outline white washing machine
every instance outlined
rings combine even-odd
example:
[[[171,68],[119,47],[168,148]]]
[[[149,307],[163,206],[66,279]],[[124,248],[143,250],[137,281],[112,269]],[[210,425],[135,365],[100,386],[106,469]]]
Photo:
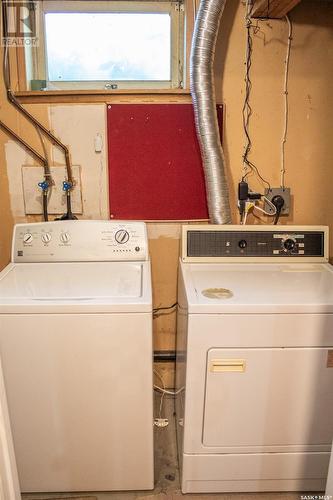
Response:
[[[11,429],[8,411],[8,408],[2,370],[1,359],[0,362],[0,500],[21,500],[20,490],[16,465]]]
[[[266,226],[190,226],[183,227],[182,252],[179,274],[177,361],[177,388],[180,392],[176,402],[178,445],[183,492],[324,491],[327,474],[333,431],[333,269],[328,263],[328,231],[326,227]]]
[[[153,489],[152,322],[152,299],[150,265],[145,224],[138,222],[94,221],[59,221],[55,222],[17,225],[14,230],[11,262],[0,274],[0,349],[20,483],[22,492],[42,492],[140,490]]]

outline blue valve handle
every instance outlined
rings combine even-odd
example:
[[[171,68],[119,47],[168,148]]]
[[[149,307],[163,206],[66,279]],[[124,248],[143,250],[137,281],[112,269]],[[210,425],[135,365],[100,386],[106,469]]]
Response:
[[[63,191],[68,192],[72,189],[73,185],[71,182],[67,181],[63,181]]]
[[[38,188],[39,186],[42,190],[44,192],[48,191],[49,185],[48,181],[44,180],[44,181],[38,183]]]

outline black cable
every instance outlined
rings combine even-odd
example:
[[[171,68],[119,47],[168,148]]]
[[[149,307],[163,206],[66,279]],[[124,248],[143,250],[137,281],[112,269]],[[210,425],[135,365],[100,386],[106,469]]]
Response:
[[[62,215],[62,216],[55,219],[56,221],[65,220],[77,220],[77,217],[72,213],[71,206],[71,202],[70,191],[66,191],[66,196],[67,210],[66,214]]]
[[[254,170],[256,173],[258,177],[263,183],[267,185],[269,190],[271,189],[271,186],[269,182],[262,177],[258,169],[253,163],[248,160],[246,160],[245,163],[250,166],[251,170]],[[246,179],[250,173],[251,172],[247,172],[242,178],[242,181]]]
[[[282,211],[282,209],[285,203],[283,197],[279,195],[277,195],[272,198],[272,202],[276,208],[276,212],[274,220],[274,224],[275,226],[278,222]]]

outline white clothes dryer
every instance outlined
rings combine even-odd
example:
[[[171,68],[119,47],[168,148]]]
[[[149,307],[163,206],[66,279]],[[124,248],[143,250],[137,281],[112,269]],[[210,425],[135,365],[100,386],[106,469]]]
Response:
[[[333,269],[328,262],[328,231],[327,227],[190,225],[183,228],[182,251],[179,274],[177,353],[177,429],[182,492],[321,491],[325,488],[333,431]]]

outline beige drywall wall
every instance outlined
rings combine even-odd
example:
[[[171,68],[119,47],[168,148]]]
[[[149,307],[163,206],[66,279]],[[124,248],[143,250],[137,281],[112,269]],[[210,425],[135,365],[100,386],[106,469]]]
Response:
[[[333,121],[333,96],[331,92],[333,77],[333,2],[303,0],[291,13],[294,30],[290,63],[289,94],[290,108],[288,137],[286,147],[286,183],[293,192],[293,204],[291,216],[281,221],[299,224],[329,224],[333,233],[333,210],[331,202],[332,170],[331,128]],[[273,185],[279,185],[280,145],[283,123],[283,75],[287,36],[286,21],[258,21],[259,31],[254,35],[252,76],[253,88],[251,99],[253,114],[250,127],[253,146],[251,158]],[[238,221],[236,202],[237,184],[241,176],[244,138],[242,130],[242,110],[244,94],[244,59],[245,49],[244,6],[240,1],[229,0],[226,5],[217,46],[215,70],[217,98],[225,103],[224,143],[234,222]],[[82,164],[82,179],[84,207],[83,218],[104,218],[108,216],[107,204],[106,151],[100,157],[93,151],[94,134],[101,132],[101,123],[105,128],[104,105],[96,104],[48,104],[31,104],[27,107],[57,134],[64,141],[70,144],[73,163]],[[149,233],[155,307],[173,304],[176,299],[178,255],[180,224],[149,223]],[[175,349],[175,313],[169,313],[154,320],[154,349]],[[1,110],[5,110],[9,123],[39,147],[38,138],[31,127],[4,103],[4,95],[2,90]],[[4,192],[0,202],[5,204],[4,226],[10,229],[11,223],[8,208],[7,175],[4,168],[1,173],[1,185]],[[18,149],[7,166],[10,179],[15,168],[20,169],[22,162],[32,163],[26,154]],[[15,218],[20,221],[26,219],[18,207],[18,196],[11,188],[10,201]],[[8,147],[8,139],[1,133],[1,158],[5,164],[5,151]],[[250,177],[250,188],[261,191],[263,187],[255,178]],[[54,151],[52,156],[58,165],[62,162],[59,153]],[[259,219],[250,218],[249,223],[260,223]],[[8,237],[1,240],[6,241],[8,254]]]

